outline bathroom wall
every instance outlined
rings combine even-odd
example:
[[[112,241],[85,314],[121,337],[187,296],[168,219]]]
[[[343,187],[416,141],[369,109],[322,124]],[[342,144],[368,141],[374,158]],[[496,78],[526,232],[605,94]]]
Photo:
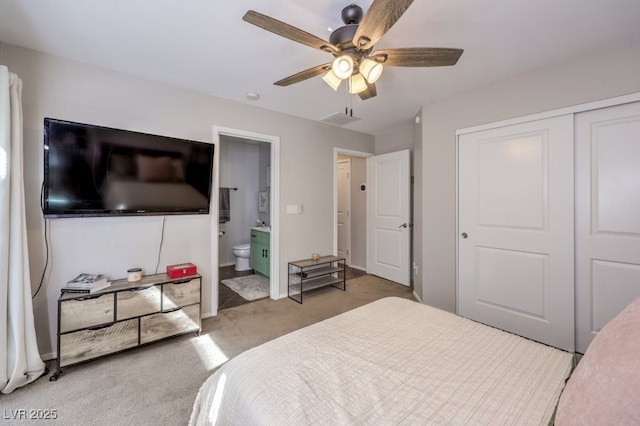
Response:
[[[270,200],[270,182],[267,177],[270,166],[270,152],[271,148],[269,143],[259,143],[259,168],[258,172],[259,182],[258,186],[259,190],[267,192],[267,200]],[[270,216],[271,207],[267,201],[267,212],[258,212],[258,219],[267,225],[271,225]]]
[[[219,237],[219,266],[227,266],[235,263],[235,257],[232,252],[233,246],[250,242],[250,227],[255,226],[258,216],[258,192],[266,183],[266,166],[261,166],[261,153],[264,149],[265,144],[268,154],[269,144],[249,142],[226,136],[222,136],[220,146],[220,168],[219,173],[220,187],[238,188],[237,191],[230,190],[231,214],[231,221],[219,225],[219,229],[225,233]],[[260,169],[264,169],[265,173],[260,173]]]

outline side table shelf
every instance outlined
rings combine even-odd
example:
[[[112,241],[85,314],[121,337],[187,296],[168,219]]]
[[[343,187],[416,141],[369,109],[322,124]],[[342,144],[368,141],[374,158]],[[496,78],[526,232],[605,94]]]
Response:
[[[199,335],[201,328],[201,275],[195,275],[173,279],[165,274],[147,275],[139,281],[131,283],[126,280],[115,280],[109,287],[93,294],[73,293],[62,293],[58,300],[57,369],[50,379],[55,382],[62,373],[62,368],[71,366],[175,336],[193,332]]]
[[[296,261],[288,263],[288,297],[302,304],[302,296],[303,292],[317,288],[327,286],[332,286],[340,289],[346,291],[345,270],[345,259],[340,257],[332,256],[322,256],[318,260],[306,259]]]

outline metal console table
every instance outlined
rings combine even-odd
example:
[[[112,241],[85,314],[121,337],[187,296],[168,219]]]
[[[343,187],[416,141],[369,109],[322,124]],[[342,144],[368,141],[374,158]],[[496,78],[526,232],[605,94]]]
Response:
[[[322,256],[318,260],[306,259],[296,261],[288,263],[288,297],[302,304],[302,296],[303,292],[325,286],[332,286],[340,289],[346,291],[345,268],[345,259],[337,256]]]

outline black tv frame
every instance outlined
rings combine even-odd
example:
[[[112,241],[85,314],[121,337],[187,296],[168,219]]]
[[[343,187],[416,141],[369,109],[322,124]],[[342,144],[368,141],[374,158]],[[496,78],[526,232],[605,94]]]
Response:
[[[46,117],[44,120],[43,175],[41,206],[45,218],[113,217],[132,216],[196,215],[210,213],[211,194],[213,171],[214,145],[209,143],[172,137],[114,128]],[[193,170],[186,170],[189,175],[186,179],[192,179],[193,185],[199,185],[199,191],[207,200],[206,208],[180,208],[180,207],[120,209],[101,207],[58,209],[51,207],[51,171],[50,156],[52,148],[54,126],[62,127],[66,126],[70,129],[90,131],[111,135],[113,139],[118,141],[135,139],[141,141],[142,145],[131,146],[126,143],[121,143],[116,146],[103,141],[97,143],[101,149],[109,149],[109,152],[126,153],[127,150],[151,155],[155,152],[172,154],[168,151],[163,151],[168,146],[184,146],[185,151],[195,152],[196,159],[190,159],[187,164],[196,164]],[[95,170],[92,170],[92,177],[95,185]],[[103,171],[106,177],[107,171]],[[161,145],[156,146],[156,142]]]

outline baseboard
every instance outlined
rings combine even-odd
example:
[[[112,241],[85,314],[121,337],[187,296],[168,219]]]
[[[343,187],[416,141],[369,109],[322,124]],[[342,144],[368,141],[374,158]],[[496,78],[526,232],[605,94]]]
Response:
[[[416,299],[421,303],[424,304],[424,303],[421,299],[414,290],[413,293],[413,294]]]
[[[221,267],[225,267],[235,265],[235,263],[233,262],[229,263],[220,264],[218,265],[219,269]]]
[[[40,356],[43,361],[46,361],[53,360],[57,359],[57,352],[53,352],[51,353],[45,354],[41,354]]]
[[[347,265],[350,267],[354,269],[361,270],[359,271],[367,272],[365,267],[363,267],[355,265]]]

